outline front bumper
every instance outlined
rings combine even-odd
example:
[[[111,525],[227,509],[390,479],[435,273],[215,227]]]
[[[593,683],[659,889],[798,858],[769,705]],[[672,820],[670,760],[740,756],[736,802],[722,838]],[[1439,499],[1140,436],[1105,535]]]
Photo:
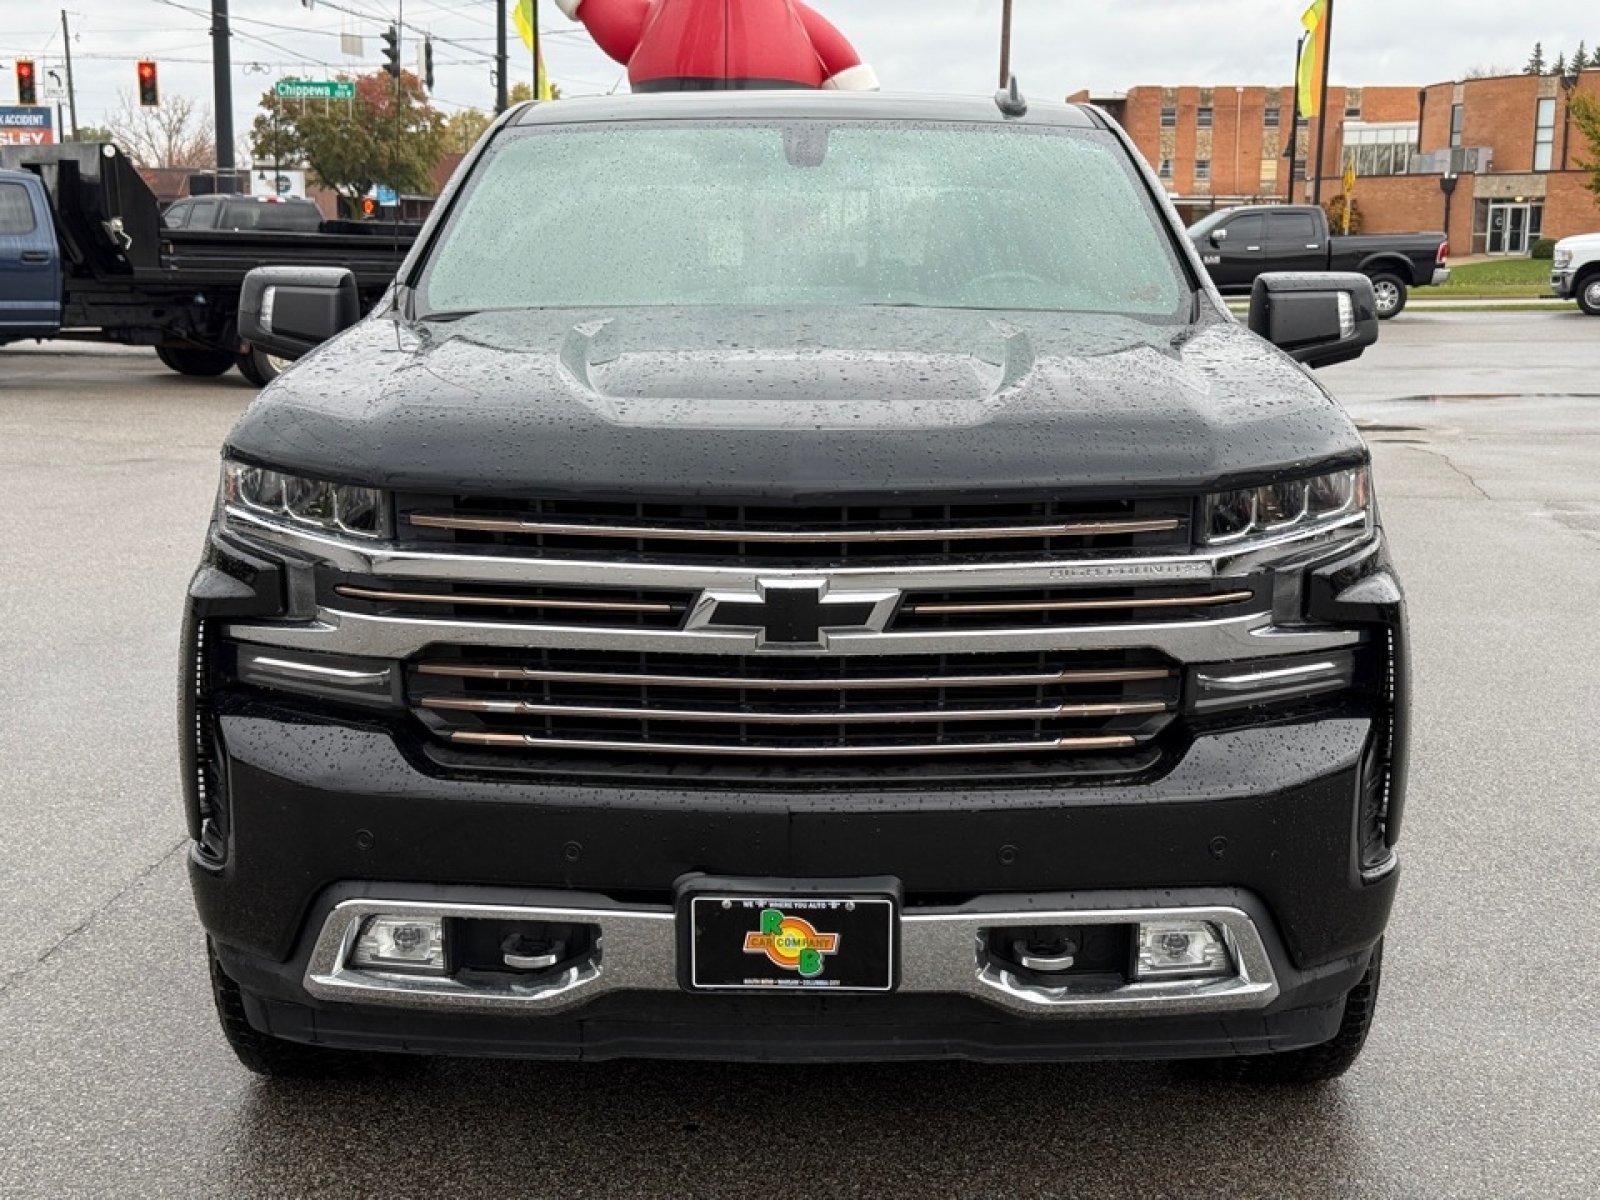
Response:
[[[202,920],[256,1027],[284,1038],[347,1047],[534,1056],[695,1055],[742,1058],[867,1058],[951,1055],[980,1058],[1173,1057],[1286,1049],[1332,1037],[1342,997],[1358,980],[1387,922],[1400,872],[1362,873],[1356,851],[1362,759],[1372,722],[1356,715],[1309,719],[1197,738],[1175,770],[1152,782],[1093,788],[1033,788],[912,797],[870,792],[696,794],[428,777],[380,729],[310,725],[263,713],[219,718],[229,755],[230,847],[223,864],[193,853],[190,873]],[[764,879],[894,876],[904,889],[902,983],[894,995],[733,999],[679,990],[671,899],[676,881],[696,872]],[[599,969],[526,987],[389,986],[341,969],[352,917],[398,905],[453,912],[465,906],[584,914],[605,931]],[[1012,924],[1157,918],[1176,909],[1225,923],[1237,972],[1209,984],[1062,998],[998,971],[974,951],[979,931]]]
[[[1570,298],[1574,295],[1573,288],[1574,273],[1569,271],[1563,272],[1553,272],[1551,279],[1551,285],[1552,291],[1556,297],[1564,299]]]

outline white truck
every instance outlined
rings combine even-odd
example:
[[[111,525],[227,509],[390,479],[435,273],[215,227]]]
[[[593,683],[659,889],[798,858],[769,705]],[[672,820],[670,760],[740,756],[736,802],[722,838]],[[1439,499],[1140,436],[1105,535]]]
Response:
[[[1557,243],[1554,253],[1552,280],[1552,288],[1558,297],[1575,299],[1583,312],[1591,316],[1600,316],[1600,232],[1563,239]]]

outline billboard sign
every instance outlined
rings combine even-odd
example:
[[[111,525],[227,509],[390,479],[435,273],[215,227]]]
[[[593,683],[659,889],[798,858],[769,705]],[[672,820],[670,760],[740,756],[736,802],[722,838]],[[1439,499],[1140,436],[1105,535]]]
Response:
[[[25,146],[41,146],[54,144],[53,112],[49,107],[31,106],[0,106],[0,145]]]

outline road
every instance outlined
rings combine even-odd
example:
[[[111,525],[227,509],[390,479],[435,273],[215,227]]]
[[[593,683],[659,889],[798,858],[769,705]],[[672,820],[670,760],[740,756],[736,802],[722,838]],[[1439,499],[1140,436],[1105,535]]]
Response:
[[[1600,619],[1600,323],[1570,314],[1415,314],[1389,324],[1374,353],[1323,375],[1373,441],[1384,511],[1412,597],[1419,706],[1402,894],[1391,933],[1378,1018],[1365,1058],[1342,1082],[1311,1093],[1190,1084],[1160,1064],[999,1067],[960,1064],[830,1067],[442,1062],[398,1080],[288,1086],[261,1082],[237,1066],[216,1030],[186,881],[175,773],[174,683],[180,598],[202,541],[223,434],[254,393],[238,379],[180,380],[145,353],[0,351],[0,913],[0,1196],[868,1196],[1591,1197],[1600,1179],[1600,965],[1594,912],[1600,878]]]

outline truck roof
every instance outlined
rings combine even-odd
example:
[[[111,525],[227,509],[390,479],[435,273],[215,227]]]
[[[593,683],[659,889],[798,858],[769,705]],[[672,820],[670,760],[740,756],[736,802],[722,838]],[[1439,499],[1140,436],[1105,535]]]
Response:
[[[1082,105],[1030,100],[1025,116],[1005,116],[992,97],[829,91],[794,89],[786,90],[650,93],[562,99],[559,104],[527,103],[513,115],[511,123],[518,126],[655,120],[776,119],[899,120],[1056,126],[1086,129],[1104,128],[1104,119]]]

